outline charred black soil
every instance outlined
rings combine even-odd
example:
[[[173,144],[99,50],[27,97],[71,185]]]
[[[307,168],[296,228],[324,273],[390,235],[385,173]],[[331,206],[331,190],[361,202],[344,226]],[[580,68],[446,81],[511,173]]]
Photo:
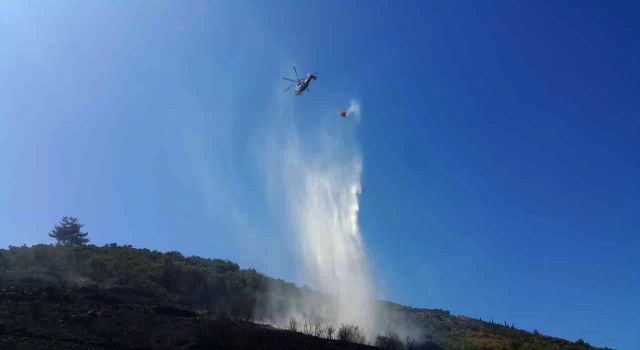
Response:
[[[0,281],[0,348],[5,349],[218,349],[374,349],[369,346],[319,338],[255,323],[214,317],[183,303],[161,300],[143,289],[83,287],[32,279]]]

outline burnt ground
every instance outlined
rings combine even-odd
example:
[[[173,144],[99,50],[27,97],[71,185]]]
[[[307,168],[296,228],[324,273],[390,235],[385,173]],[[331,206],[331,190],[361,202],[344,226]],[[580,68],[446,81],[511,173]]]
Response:
[[[103,289],[95,287],[78,287],[36,280],[6,281],[0,281],[0,349],[49,349],[53,350],[100,349],[307,349],[374,349],[373,347],[314,337],[254,323],[215,318],[181,303],[163,300],[142,289],[119,288]]]

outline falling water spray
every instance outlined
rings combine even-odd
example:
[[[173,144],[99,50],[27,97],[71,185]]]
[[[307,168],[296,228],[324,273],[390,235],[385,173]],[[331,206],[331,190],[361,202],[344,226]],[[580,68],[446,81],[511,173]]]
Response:
[[[362,188],[363,161],[356,132],[361,120],[361,109],[358,101],[352,100],[348,109],[351,119],[316,119],[312,129],[301,127],[305,120],[294,114],[292,102],[281,98],[275,105],[273,116],[263,134],[265,157],[260,158],[266,171],[269,196],[271,204],[281,200],[285,209],[277,217],[284,217],[291,234],[292,246],[301,274],[299,280],[321,293],[293,293],[280,285],[273,287],[265,305],[267,310],[261,312],[265,321],[286,327],[287,321],[292,317],[302,323],[331,325],[338,327],[343,324],[357,325],[365,334],[370,342],[375,335],[392,331],[404,337],[411,333],[401,317],[390,318],[391,312],[374,300],[373,286],[366,254],[365,243],[359,224],[359,201]]]
[[[339,119],[326,120],[314,125],[314,130],[303,130],[290,102],[282,99],[277,104],[266,144],[268,177],[270,190],[283,199],[287,220],[286,224],[290,229],[294,252],[299,263],[300,280],[329,298],[322,302],[309,299],[299,303],[292,302],[287,317],[312,318],[309,322],[331,323],[336,326],[343,324],[354,324],[366,331],[374,331],[376,320],[371,283],[364,243],[358,221],[363,166],[362,157],[356,135],[360,109],[356,101],[352,101],[349,110],[357,119],[349,123]]]
[[[371,332],[376,328],[371,284],[363,241],[358,222],[359,198],[361,191],[362,162],[360,154],[354,149],[345,151],[343,142],[333,137],[325,137],[326,144],[322,149],[308,152],[300,150],[295,144],[289,145],[287,166],[283,168],[284,177],[291,184],[287,188],[287,198],[294,231],[300,248],[299,255],[303,265],[304,279],[322,292],[332,295],[335,303],[331,311],[326,312],[324,316],[339,324],[343,323],[356,325]]]

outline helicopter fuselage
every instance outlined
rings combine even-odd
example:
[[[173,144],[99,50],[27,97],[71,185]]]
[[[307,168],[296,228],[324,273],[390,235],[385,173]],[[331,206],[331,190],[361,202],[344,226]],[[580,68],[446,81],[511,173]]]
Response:
[[[295,92],[296,95],[300,95],[307,89],[309,85],[311,80],[315,80],[317,78],[313,75],[310,75],[307,77],[298,84],[296,85]]]
[[[284,90],[285,92],[295,85],[295,95],[300,95],[306,90],[308,90],[309,85],[312,80],[316,80],[317,78],[316,76],[317,72],[313,73],[308,73],[304,79],[300,79],[297,72],[295,65],[293,68],[296,76],[296,80],[289,78],[285,77],[281,78],[294,84],[292,84]]]

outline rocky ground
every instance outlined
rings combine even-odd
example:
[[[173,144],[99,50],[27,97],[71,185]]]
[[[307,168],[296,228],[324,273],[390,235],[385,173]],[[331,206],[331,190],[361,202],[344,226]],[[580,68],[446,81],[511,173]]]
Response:
[[[145,290],[124,288],[103,289],[95,287],[78,287],[35,280],[8,281],[0,281],[0,349],[7,349],[221,349],[374,349],[368,346],[318,338],[253,323],[218,319],[192,309],[188,305],[161,300]]]

